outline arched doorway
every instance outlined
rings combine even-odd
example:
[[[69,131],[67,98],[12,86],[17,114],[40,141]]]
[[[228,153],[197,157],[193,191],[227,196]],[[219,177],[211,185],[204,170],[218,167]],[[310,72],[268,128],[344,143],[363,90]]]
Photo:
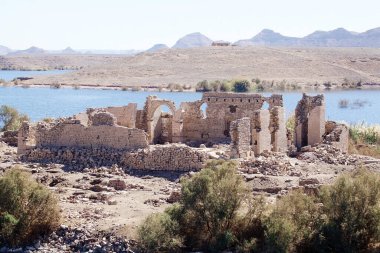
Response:
[[[167,105],[165,104],[161,104],[156,107],[152,114],[149,123],[148,121],[149,127],[148,125],[150,136],[150,140],[152,144],[163,144],[167,142],[172,142],[172,131],[173,113],[174,113],[171,108]]]

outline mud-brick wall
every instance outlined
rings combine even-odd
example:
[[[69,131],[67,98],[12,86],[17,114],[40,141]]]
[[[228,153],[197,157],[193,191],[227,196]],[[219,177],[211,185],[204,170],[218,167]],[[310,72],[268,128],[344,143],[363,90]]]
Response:
[[[36,146],[40,147],[105,147],[118,149],[137,148],[143,148],[148,146],[146,133],[142,130],[133,128],[128,128],[115,125],[112,126],[108,125],[92,126],[86,127],[80,124],[60,123],[50,127],[43,125],[39,125],[36,132]]]

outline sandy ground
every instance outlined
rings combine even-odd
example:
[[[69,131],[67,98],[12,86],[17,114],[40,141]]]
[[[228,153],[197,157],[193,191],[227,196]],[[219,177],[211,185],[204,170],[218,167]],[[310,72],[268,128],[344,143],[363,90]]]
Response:
[[[203,47],[205,48],[182,49],[171,49],[153,53],[141,53],[135,56],[95,55],[55,55],[15,56],[0,57],[0,68],[25,68],[29,69],[54,68],[74,68],[78,70],[63,75],[51,76],[40,76],[22,83],[26,85],[59,83],[67,85],[100,86],[151,86],[158,87],[174,83],[193,86],[198,82],[205,79],[209,80],[241,78],[251,79],[258,78],[269,81],[273,80],[279,82],[283,80],[289,82],[307,85],[311,85],[328,81],[341,83],[346,79],[350,81],[359,81],[373,83],[380,83],[380,49],[366,48],[281,48],[259,47]]]
[[[163,172],[151,172],[131,171],[125,172],[116,166],[109,168],[87,169],[81,172],[74,172],[66,171],[64,165],[54,164],[22,163],[18,160],[15,149],[0,141],[0,175],[14,166],[18,166],[31,173],[34,178],[45,185],[51,190],[57,194],[62,212],[62,224],[69,227],[82,228],[89,232],[106,231],[111,231],[128,238],[135,238],[138,225],[150,214],[162,211],[170,205],[170,197],[173,193],[180,191],[179,179],[182,174]],[[349,172],[360,166],[365,166],[374,171],[380,172],[380,161],[369,157],[326,154],[326,157],[318,158],[318,153],[311,150],[302,154],[302,157],[290,157],[280,153],[270,153],[255,159],[240,167],[237,172],[243,176],[247,184],[252,190],[253,194],[264,194],[269,202],[274,202],[276,198],[287,193],[293,189],[303,188],[311,191],[324,184],[332,183],[340,174]],[[122,189],[115,188],[113,184],[109,183],[113,180],[118,180],[124,182]],[[183,175],[190,175],[193,173],[186,173]]]

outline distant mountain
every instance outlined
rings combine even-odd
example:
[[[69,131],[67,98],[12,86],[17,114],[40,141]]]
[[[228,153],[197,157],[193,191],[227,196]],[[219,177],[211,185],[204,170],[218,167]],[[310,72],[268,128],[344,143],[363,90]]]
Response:
[[[192,33],[185,36],[181,38],[177,41],[173,47],[174,48],[191,48],[198,47],[209,46],[211,45],[213,41],[204,35],[198,32],[196,33]]]
[[[357,33],[349,31],[343,28],[339,28],[331,31],[317,31],[302,38],[290,37],[284,36],[271,30],[265,29],[251,39],[244,40],[240,40],[234,43],[234,45],[241,46],[259,45],[274,46],[293,46],[316,47],[380,47],[380,28],[372,29],[362,33]]]
[[[287,46],[292,45],[297,43],[298,38],[284,36],[279,33],[274,32],[273,30],[265,29],[259,33],[255,36],[250,39],[246,40],[241,40],[234,43],[234,45],[242,46],[257,45],[261,45],[276,46],[285,45]]]
[[[12,50],[10,48],[0,45],[0,55],[5,55],[11,52]]]
[[[8,53],[8,55],[17,55],[34,54],[45,54],[46,52],[45,50],[34,46],[31,47],[25,50],[19,50],[12,52]]]
[[[64,54],[78,54],[80,53],[74,50],[70,47],[68,47],[66,48],[59,53]]]
[[[147,50],[145,51],[148,52],[156,52],[162,50],[168,49],[169,47],[165,44],[156,44]]]

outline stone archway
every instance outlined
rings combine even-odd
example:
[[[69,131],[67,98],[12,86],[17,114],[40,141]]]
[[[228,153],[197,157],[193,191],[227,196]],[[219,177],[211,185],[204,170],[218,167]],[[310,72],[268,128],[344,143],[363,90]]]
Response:
[[[176,110],[174,103],[171,101],[165,100],[151,99],[148,104],[147,109],[147,131],[150,144],[154,144],[168,142],[172,142],[172,128],[173,118],[175,114]],[[166,107],[169,109],[167,113],[163,112],[161,108]]]

